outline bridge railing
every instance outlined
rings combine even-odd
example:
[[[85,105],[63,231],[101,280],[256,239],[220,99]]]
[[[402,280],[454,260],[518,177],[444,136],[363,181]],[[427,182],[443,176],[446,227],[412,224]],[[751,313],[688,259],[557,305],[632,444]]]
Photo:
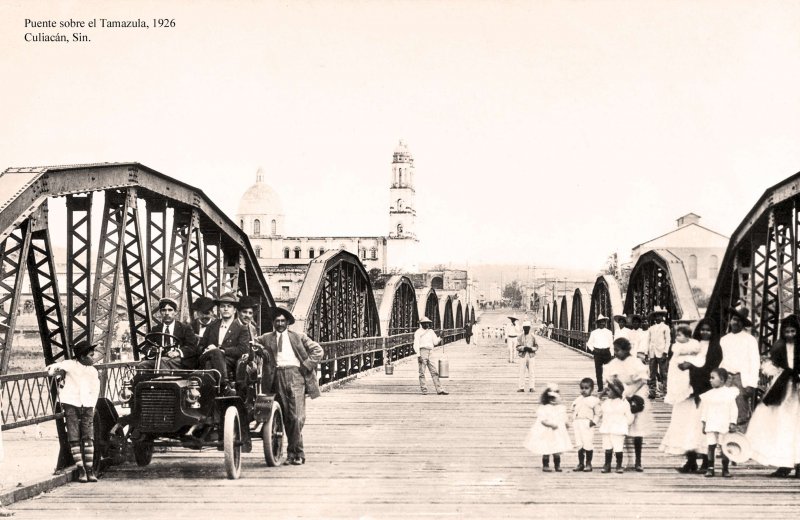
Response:
[[[585,352],[588,352],[586,345],[589,336],[588,332],[576,330],[562,329],[553,329],[551,339]]]
[[[0,395],[2,426],[3,431],[48,421],[63,416],[58,395],[59,388],[56,378],[49,376],[46,371],[38,371],[0,376]],[[123,381],[137,362],[114,362],[94,365],[100,374],[101,384],[101,397],[106,397],[116,405],[121,402],[119,397]]]
[[[385,337],[373,337],[342,340],[321,343],[325,353],[320,365],[319,376],[319,384],[327,384],[347,378],[356,374],[394,362],[413,354],[413,332],[408,332]],[[459,328],[436,330],[437,335],[442,338],[442,344],[452,343],[464,338],[464,328]]]

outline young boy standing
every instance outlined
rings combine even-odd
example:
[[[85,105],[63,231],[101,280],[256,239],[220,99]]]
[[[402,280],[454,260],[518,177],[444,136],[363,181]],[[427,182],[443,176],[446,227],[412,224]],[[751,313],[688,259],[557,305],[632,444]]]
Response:
[[[578,466],[572,471],[578,471],[592,472],[592,463],[595,431],[601,412],[601,404],[599,399],[592,394],[594,387],[594,381],[590,378],[585,378],[580,381],[580,396],[576,398],[571,407],[573,422],[573,428],[575,440],[575,445],[578,449]]]
[[[61,376],[65,382],[59,393],[59,398],[66,416],[68,438],[72,455],[79,471],[78,482],[98,482],[93,472],[94,434],[93,422],[95,406],[99,397],[100,385],[98,370],[93,366],[92,355],[95,347],[87,342],[80,342],[72,347],[76,359],[55,363],[47,367],[48,375],[53,376]]]

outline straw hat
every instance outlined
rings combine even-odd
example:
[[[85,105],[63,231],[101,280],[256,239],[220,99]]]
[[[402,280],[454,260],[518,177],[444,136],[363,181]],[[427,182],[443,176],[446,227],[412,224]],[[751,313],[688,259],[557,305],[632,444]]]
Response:
[[[738,433],[729,433],[722,436],[720,444],[721,444],[723,454],[728,458],[738,464],[743,463],[749,460],[751,455],[751,447],[749,442],[745,435]]]

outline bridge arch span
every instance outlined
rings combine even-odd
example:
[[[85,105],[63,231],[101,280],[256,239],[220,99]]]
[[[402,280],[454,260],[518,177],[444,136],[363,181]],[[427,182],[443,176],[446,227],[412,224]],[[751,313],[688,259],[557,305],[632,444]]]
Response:
[[[460,300],[457,300],[457,304],[455,312],[455,327],[460,328],[464,327],[464,310]]]
[[[379,336],[382,331],[378,312],[368,274],[356,255],[343,250],[331,250],[311,261],[293,309],[297,324],[304,332],[317,341],[324,342]]]
[[[715,320],[722,333],[726,330],[727,308],[741,304],[748,308],[753,322],[752,331],[759,339],[763,350],[778,338],[778,325],[780,318],[790,313],[800,314],[800,227],[800,173],[797,173],[768,188],[745,216],[732,235],[721,265],[706,314]]]
[[[571,312],[570,317],[570,330],[584,332],[588,331],[586,317],[589,313],[589,307],[590,303],[588,297],[584,295],[580,288],[576,288],[572,296]]]
[[[153,308],[160,297],[169,296],[177,300],[179,319],[187,319],[190,302],[199,297],[229,291],[247,293],[261,300],[258,322],[264,322],[268,311],[275,303],[246,234],[200,190],[138,163],[104,163],[98,164],[5,169],[0,178],[0,285],[12,289],[0,295],[0,373],[5,373],[11,351],[15,317],[26,263],[32,290],[41,296],[34,299],[45,364],[72,356],[68,346],[87,339],[98,344],[97,355],[108,362],[121,355],[114,333],[118,321],[115,302],[125,299],[132,357],[138,359],[138,349],[153,320]],[[67,238],[66,283],[58,281],[49,230],[59,224]],[[62,221],[47,222],[50,208],[65,208],[66,218]],[[92,218],[99,205],[102,219]],[[101,232],[92,233],[98,219]],[[66,287],[66,295],[59,294],[59,287]]]
[[[609,319],[609,326],[610,330],[614,331],[616,327],[612,317],[616,314],[621,314],[623,309],[622,295],[617,281],[612,275],[601,275],[596,280],[592,291],[589,310],[588,331],[596,329],[596,318],[601,314]]]
[[[624,306],[624,313],[629,314],[633,313],[646,316],[657,306],[665,308],[668,313],[668,323],[679,321],[693,322],[700,319],[699,313],[693,297],[687,274],[682,261],[670,251],[665,249],[655,249],[647,252],[640,256],[631,273]]]
[[[400,275],[394,275],[387,282],[380,296],[379,311],[381,330],[386,332],[388,336],[413,332],[417,328],[419,320],[416,292],[411,281],[408,277]]]
[[[452,299],[451,295],[441,295],[439,302],[439,311],[442,318],[441,323],[441,329],[453,329],[455,325],[453,312]]]
[[[439,297],[435,290],[431,287],[427,287],[417,294],[417,299],[418,311],[420,314],[420,318],[423,316],[428,317],[433,323],[433,329],[441,329],[441,316],[439,308]]]

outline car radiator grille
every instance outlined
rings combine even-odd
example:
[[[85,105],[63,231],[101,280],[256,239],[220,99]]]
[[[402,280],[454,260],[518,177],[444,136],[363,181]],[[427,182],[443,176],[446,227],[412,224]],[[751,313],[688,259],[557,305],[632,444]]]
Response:
[[[174,392],[169,389],[163,388],[143,388],[139,395],[139,400],[141,413],[140,420],[140,426],[143,430],[158,431],[166,429],[169,430],[174,426],[176,411],[177,397]]]

